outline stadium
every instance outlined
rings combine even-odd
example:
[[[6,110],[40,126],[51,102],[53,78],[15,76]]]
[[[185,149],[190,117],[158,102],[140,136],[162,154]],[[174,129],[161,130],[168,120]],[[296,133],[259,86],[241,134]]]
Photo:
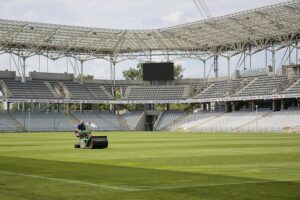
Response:
[[[111,199],[300,199],[300,65],[299,61],[300,19],[300,0],[294,0],[263,7],[158,29],[115,29],[47,23],[0,19],[0,56],[7,56],[7,69],[0,71],[0,89],[2,109],[0,115],[0,199],[72,199],[76,198]],[[75,149],[74,144],[78,139],[73,135],[76,128],[82,121],[93,124],[92,137],[108,136],[108,149]],[[64,58],[74,71],[60,73],[51,70],[43,71],[37,70],[29,71],[27,63],[32,57],[49,59],[55,62]],[[139,79],[116,79],[118,65],[126,60],[137,60],[142,71]],[[203,76],[195,78],[186,78],[175,74],[177,60],[191,60],[196,63]],[[104,60],[109,63],[109,79],[96,79],[83,72],[89,69],[89,60]],[[211,15],[204,1],[193,1],[201,13]],[[261,67],[254,66],[254,58],[258,53]]]

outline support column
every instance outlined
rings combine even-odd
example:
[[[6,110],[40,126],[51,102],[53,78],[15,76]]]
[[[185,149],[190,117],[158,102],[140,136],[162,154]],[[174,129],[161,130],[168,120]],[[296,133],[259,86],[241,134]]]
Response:
[[[9,115],[10,111],[10,102],[7,102],[7,112]]]
[[[24,57],[23,58],[22,74],[22,82],[26,82],[26,76],[25,78],[26,74],[26,64],[25,66],[26,62],[26,58]]]
[[[231,78],[231,75],[230,72],[231,74],[230,70],[230,66],[231,68],[230,63],[230,57],[227,57],[228,65],[228,80],[232,79]]]
[[[25,109],[25,102],[22,102],[22,110],[24,113]]]
[[[80,78],[80,84],[83,84],[83,60],[80,60],[81,67]]]
[[[243,60],[244,70],[246,70],[246,52],[244,52],[244,56]]]
[[[299,60],[298,62],[299,57],[298,53],[299,55],[298,49],[298,45],[295,50],[296,50],[296,62],[294,63],[298,64]]]
[[[272,102],[272,110],[275,111],[276,111],[276,101],[274,99]]]
[[[80,112],[82,112],[82,103],[80,103]]]
[[[251,60],[249,60],[250,64],[250,71],[252,68],[252,53],[250,51],[249,55],[249,59]]]
[[[229,106],[228,102],[225,102],[225,111],[226,113],[229,112]]]
[[[115,73],[116,71],[115,72],[116,62],[113,62],[113,83],[115,86],[116,82],[116,75]]]
[[[204,111],[208,110],[207,109],[206,103],[204,103],[202,104],[203,110]]]
[[[110,80],[112,80],[112,62],[110,62]]]
[[[18,100],[17,105],[17,110],[20,111],[20,102]]]
[[[203,60],[204,68],[204,72],[203,76],[204,80],[204,83],[206,83],[206,62],[207,61]]]
[[[215,77],[218,78],[218,55],[214,55],[214,67]]]
[[[275,59],[275,48],[273,44],[272,51],[272,61],[273,75],[276,76],[276,72]]]
[[[281,99],[281,111],[283,111],[285,106],[285,102],[284,99]]]
[[[232,112],[235,112],[236,110],[236,103],[235,102],[231,102],[232,108]]]
[[[268,50],[266,47],[265,52],[265,68],[268,68]]]
[[[291,46],[288,47],[289,55],[289,59],[288,57],[289,61],[289,65],[291,65]]]
[[[251,103],[251,111],[253,112],[255,109],[255,102],[253,100]]]

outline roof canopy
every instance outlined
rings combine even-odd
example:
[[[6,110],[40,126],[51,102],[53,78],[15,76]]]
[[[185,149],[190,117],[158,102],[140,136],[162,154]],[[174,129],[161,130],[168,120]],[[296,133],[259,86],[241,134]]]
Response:
[[[88,55],[97,57],[101,56],[151,52],[155,51],[170,52],[178,51],[183,52],[212,52],[216,53],[225,52],[234,52],[253,47],[266,46],[276,43],[291,43],[297,41],[300,37],[300,0],[295,0],[284,3],[229,15],[166,28],[158,29],[132,30],[125,30],[83,27],[41,23],[5,20],[0,20],[0,50],[8,52],[25,51],[37,54],[43,54],[46,52],[54,52],[63,55]]]

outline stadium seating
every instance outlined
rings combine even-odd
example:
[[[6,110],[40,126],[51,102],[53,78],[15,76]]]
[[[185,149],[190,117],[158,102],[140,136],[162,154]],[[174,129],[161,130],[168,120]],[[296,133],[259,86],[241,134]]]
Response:
[[[71,98],[73,99],[90,100],[112,100],[113,98],[110,93],[108,93],[104,87],[96,84],[80,84],[76,82],[68,81],[64,81],[63,83],[68,89],[71,92],[72,96]]]
[[[281,93],[287,94],[300,93],[300,80],[299,78],[296,82],[284,91]]]
[[[126,121],[128,125],[130,130],[136,130],[136,127],[143,114],[143,111],[130,111],[132,112],[128,112],[122,115],[122,116]]]
[[[272,94],[275,89],[281,84],[288,79],[284,76],[262,76],[255,79],[255,80],[251,82],[246,86],[238,92],[237,91],[237,96],[251,96],[264,95],[268,95]]]
[[[53,113],[37,112],[33,112],[29,114],[28,112],[14,112],[10,114],[27,130],[30,131],[69,131],[74,130],[74,126],[73,126],[72,122],[68,116],[62,113]]]
[[[10,98],[25,99],[52,99],[56,98],[53,94],[45,84],[44,81],[28,81],[25,83],[23,83],[20,81],[6,79],[4,82],[11,92],[13,96]]]
[[[275,112],[268,110],[259,110],[256,114],[256,112],[245,111],[241,111],[229,113],[219,112],[203,112],[190,114],[178,121],[169,128],[169,130],[201,131],[219,131],[242,132],[257,132],[271,132],[294,131],[300,132],[300,109],[294,110],[286,110]]]
[[[185,99],[189,96],[190,90],[189,86],[128,86],[123,99],[126,100],[178,100]]]
[[[285,111],[273,112],[260,118],[253,122],[248,124],[240,129],[240,131],[244,131],[255,130],[261,132],[272,132],[293,131],[299,131],[300,129],[300,110],[283,110]]]
[[[230,95],[229,94],[233,89],[239,85],[240,81],[241,80],[231,80],[227,81],[220,81],[212,83],[211,85],[206,88],[208,89],[203,90],[201,93],[194,97],[195,98],[203,99],[208,98],[218,98],[226,96]]]
[[[164,112],[163,112],[156,123],[154,127],[155,130],[162,130],[166,128],[177,120],[183,117],[186,114],[182,111],[166,111]]]
[[[84,112],[74,112],[73,115],[74,116],[79,120],[83,120],[86,122],[91,122],[96,124],[97,125],[97,129],[95,130],[103,131],[107,131],[122,130],[122,128],[117,117],[114,113],[107,111],[106,113],[105,111],[99,112],[90,112],[86,111]]]
[[[0,112],[0,131],[23,131],[23,129],[21,125],[21,124],[17,123],[19,122],[14,119],[14,118],[10,116],[11,115],[6,113]]]

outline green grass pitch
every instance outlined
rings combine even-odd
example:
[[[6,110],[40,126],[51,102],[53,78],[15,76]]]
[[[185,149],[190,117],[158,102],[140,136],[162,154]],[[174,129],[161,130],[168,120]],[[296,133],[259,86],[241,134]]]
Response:
[[[209,133],[172,133],[158,132],[150,133],[120,132],[118,133],[101,133],[109,138],[109,148],[104,150],[74,149],[73,145],[76,141],[72,133],[0,133],[0,200],[40,200],[91,199],[118,200],[167,199],[174,200],[205,199],[218,200],[253,199],[257,200],[268,199],[300,199],[300,135],[294,134],[257,134],[245,133],[241,134]]]

